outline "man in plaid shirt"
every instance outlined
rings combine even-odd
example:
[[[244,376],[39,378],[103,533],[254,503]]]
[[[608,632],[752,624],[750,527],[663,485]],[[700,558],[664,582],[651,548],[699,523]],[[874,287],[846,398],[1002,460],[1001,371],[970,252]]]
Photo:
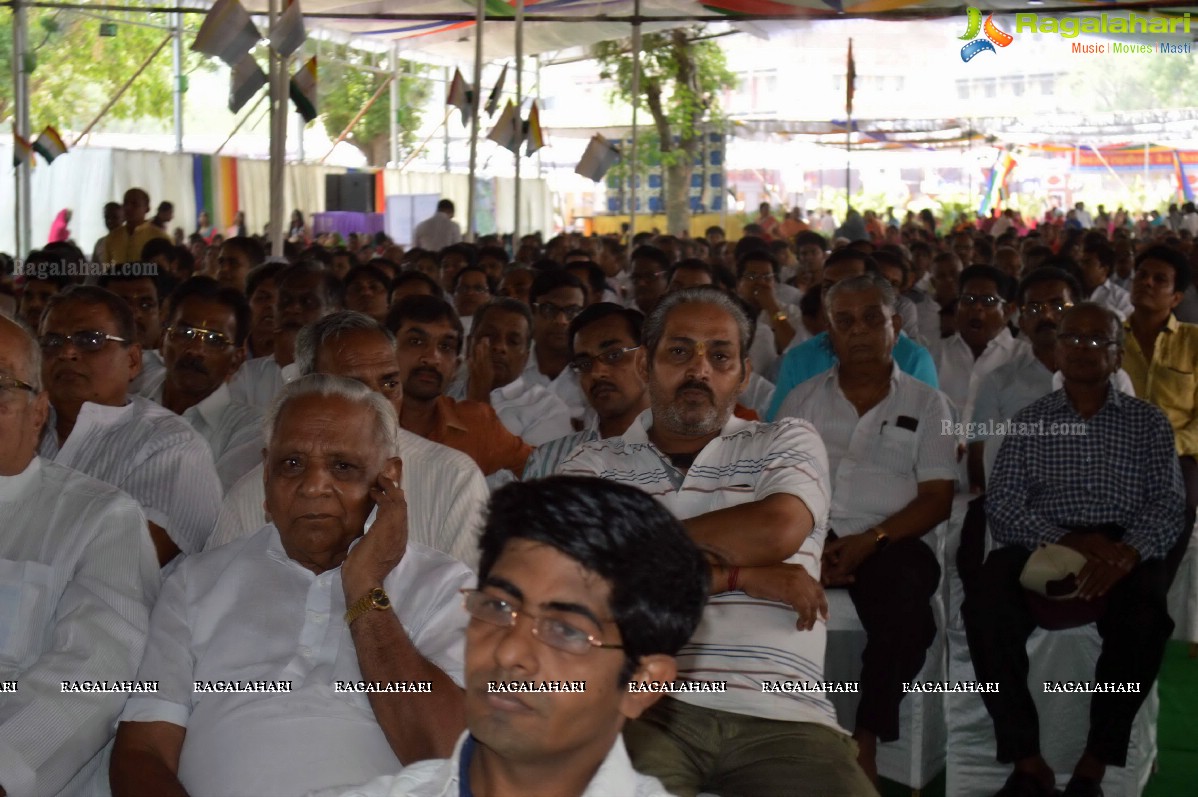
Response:
[[[1080,601],[1102,601],[1091,606],[1103,642],[1094,677],[1097,682],[1140,683],[1139,692],[1093,694],[1088,742],[1065,793],[1066,797],[1102,795],[1100,784],[1107,766],[1124,766],[1133,719],[1157,676],[1173,624],[1166,610],[1168,579],[1163,558],[1184,527],[1184,497],[1171,426],[1163,413],[1150,403],[1122,394],[1110,385],[1110,376],[1121,366],[1123,327],[1111,310],[1087,302],[1074,307],[1061,318],[1056,357],[1065,385],[1019,412],[1001,448],[986,499],[988,522],[998,548],[989,555],[963,610],[970,649],[979,682],[1001,682],[1000,692],[982,695],[995,724],[998,761],[1014,764],[1014,771],[999,795],[1053,795],[1054,775],[1040,754],[1038,719],[1027,683],[1029,666],[1024,644],[1037,623],[1020,584],[1020,575],[1034,548],[1044,543],[1058,543],[1080,551],[1088,561],[1076,578]]]

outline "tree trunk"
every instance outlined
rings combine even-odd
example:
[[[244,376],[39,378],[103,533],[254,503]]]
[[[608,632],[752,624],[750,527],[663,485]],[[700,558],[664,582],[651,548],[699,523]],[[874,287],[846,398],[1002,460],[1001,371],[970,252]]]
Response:
[[[693,172],[693,162],[687,157],[684,162],[666,167],[665,172],[667,228],[665,232],[676,236],[689,231],[690,214],[689,199],[691,176]]]

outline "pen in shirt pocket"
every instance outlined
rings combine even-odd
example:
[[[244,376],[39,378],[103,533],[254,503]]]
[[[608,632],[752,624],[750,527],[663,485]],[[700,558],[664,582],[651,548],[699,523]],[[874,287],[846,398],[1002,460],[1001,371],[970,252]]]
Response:
[[[887,426],[888,422],[887,420],[883,420],[880,427],[879,432],[880,437],[884,432],[885,427]]]

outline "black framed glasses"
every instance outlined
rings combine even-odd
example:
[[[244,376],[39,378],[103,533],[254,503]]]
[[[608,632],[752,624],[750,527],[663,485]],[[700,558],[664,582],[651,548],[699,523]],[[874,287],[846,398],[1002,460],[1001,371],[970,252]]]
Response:
[[[127,339],[107,334],[101,331],[85,330],[66,335],[58,333],[47,333],[41,336],[39,344],[43,352],[49,354],[56,353],[69,343],[80,351],[89,353],[99,351],[107,342],[130,343]]]
[[[541,642],[554,648],[576,655],[583,655],[596,648],[605,649],[623,649],[623,645],[602,642],[587,631],[558,618],[534,615],[524,610],[518,610],[509,602],[499,597],[474,589],[462,589],[465,610],[475,619],[498,627],[509,628],[514,627],[518,616],[525,616],[534,621],[532,633]]]
[[[981,307],[989,309],[1001,305],[1003,302],[1002,298],[994,295],[986,295],[964,294],[959,297],[959,304],[966,307]]]
[[[1058,334],[1058,341],[1066,345],[1073,347],[1095,349],[1101,349],[1114,345],[1118,342],[1104,336],[1092,335],[1066,334]]]
[[[1047,302],[1029,301],[1024,303],[1022,310],[1030,316],[1039,316],[1047,314],[1051,310],[1058,314],[1062,313],[1067,309],[1073,307],[1073,302],[1067,302],[1057,301]]]
[[[642,348],[638,346],[608,349],[593,357],[589,355],[578,355],[568,364],[577,373],[590,374],[597,363],[601,363],[608,367],[616,366],[625,360],[628,354]]]
[[[181,343],[190,343],[198,340],[206,347],[216,350],[224,349],[234,344],[228,336],[221,332],[187,324],[179,324],[167,327],[166,332],[172,340]]]
[[[741,278],[750,282],[773,283],[775,279],[775,275],[772,273],[755,273],[745,272]]]
[[[539,316],[547,320],[551,320],[556,319],[559,314],[564,315],[567,321],[571,321],[575,318],[583,311],[584,307],[580,305],[561,306],[551,302],[536,302],[534,308]]]
[[[21,390],[37,395],[38,391],[34,386],[13,376],[0,374],[0,395]]]
[[[668,274],[669,270],[660,270],[649,272],[632,272],[630,276],[630,281],[635,284],[647,284]]]

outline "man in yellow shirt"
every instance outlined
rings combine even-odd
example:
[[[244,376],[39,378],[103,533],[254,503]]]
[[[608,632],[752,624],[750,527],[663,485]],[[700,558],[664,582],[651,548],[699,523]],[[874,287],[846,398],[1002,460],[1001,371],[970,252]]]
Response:
[[[1122,365],[1132,381],[1137,396],[1157,405],[1167,416],[1173,428],[1186,492],[1187,532],[1182,535],[1167,558],[1171,579],[1179,565],[1189,541],[1198,505],[1198,350],[1198,325],[1179,322],[1173,313],[1191,281],[1191,272],[1184,254],[1166,246],[1153,246],[1138,256],[1130,290],[1133,311],[1124,323],[1127,333]]]
[[[145,244],[152,239],[159,238],[170,240],[168,233],[145,219],[149,211],[150,201],[148,193],[141,188],[132,188],[124,193],[123,202],[124,224],[114,229],[105,239],[105,246],[108,262],[116,264],[140,261]]]

